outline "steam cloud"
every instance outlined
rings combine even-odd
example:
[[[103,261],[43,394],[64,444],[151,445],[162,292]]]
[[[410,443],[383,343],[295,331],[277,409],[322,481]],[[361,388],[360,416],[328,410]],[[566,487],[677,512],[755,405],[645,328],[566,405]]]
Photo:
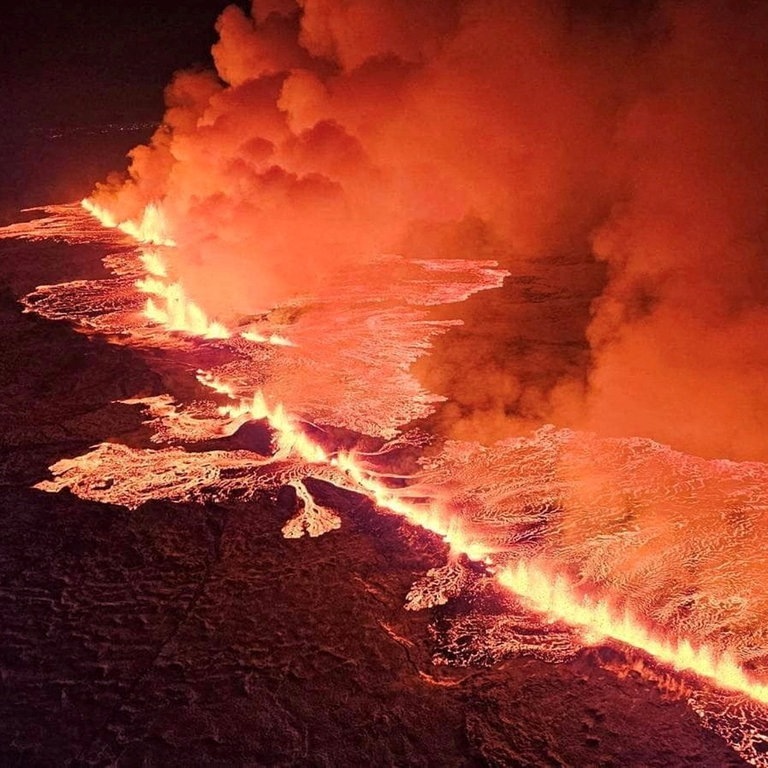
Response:
[[[699,455],[768,460],[768,265],[768,8],[758,2],[591,3],[471,0],[255,0],[250,16],[232,5],[219,16],[214,72],[180,72],[166,90],[166,118],[149,145],[132,150],[128,177],[108,180],[93,196],[121,218],[138,218],[146,204],[160,200],[179,247],[172,267],[191,297],[214,315],[257,313],[297,295],[321,292],[328,275],[387,251],[411,257],[494,257],[513,273],[508,287],[445,311],[466,321],[464,328],[447,335],[418,371],[431,388],[451,398],[435,419],[452,436],[491,440],[549,421],[608,434],[647,436]],[[548,285],[549,297],[523,290],[517,303],[509,291]]]

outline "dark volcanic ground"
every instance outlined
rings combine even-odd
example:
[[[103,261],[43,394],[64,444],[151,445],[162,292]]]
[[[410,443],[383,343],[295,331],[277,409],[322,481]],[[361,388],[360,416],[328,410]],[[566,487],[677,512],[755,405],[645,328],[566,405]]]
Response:
[[[284,540],[279,530],[290,512],[280,500],[208,507],[154,502],[134,511],[30,489],[56,458],[76,455],[100,440],[139,439],[140,410],[111,402],[115,399],[169,391],[169,386],[131,350],[84,338],[65,325],[22,314],[17,298],[37,284],[102,275],[98,252],[87,248],[7,241],[0,243],[0,435],[0,513],[3,522],[0,549],[0,765],[239,766],[733,766],[743,764],[722,740],[701,727],[694,712],[633,673],[621,680],[596,663],[607,651],[588,650],[567,664],[553,665],[520,657],[482,670],[432,666],[429,624],[436,616],[403,610],[403,600],[414,579],[445,560],[444,546],[349,495],[342,499],[344,527],[318,539]]]

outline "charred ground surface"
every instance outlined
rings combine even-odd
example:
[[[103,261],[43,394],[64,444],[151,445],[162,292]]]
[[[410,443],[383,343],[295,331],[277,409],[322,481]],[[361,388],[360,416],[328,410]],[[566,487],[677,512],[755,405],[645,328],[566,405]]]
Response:
[[[21,765],[548,766],[734,766],[744,764],[719,737],[704,729],[685,702],[668,697],[632,672],[622,679],[600,667],[598,650],[586,651],[569,663],[557,665],[521,658],[478,669],[435,667],[431,662],[430,615],[404,611],[403,600],[415,578],[446,560],[442,544],[376,512],[356,496],[341,497],[343,527],[318,539],[284,540],[279,530],[290,513],[283,497],[265,495],[259,503],[206,506],[153,502],[133,511],[32,489],[52,462],[105,440],[141,439],[141,416],[137,408],[113,403],[115,399],[168,392],[168,383],[134,351],[83,337],[66,326],[22,313],[17,299],[36,284],[101,275],[98,253],[84,248],[7,242],[0,245],[0,516],[0,765]]]

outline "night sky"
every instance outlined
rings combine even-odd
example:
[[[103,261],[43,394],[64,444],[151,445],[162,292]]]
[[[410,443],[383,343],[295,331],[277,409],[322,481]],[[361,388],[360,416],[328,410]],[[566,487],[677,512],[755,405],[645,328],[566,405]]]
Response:
[[[90,2],[33,0],[5,10],[0,36],[2,112],[0,116],[0,167],[4,168],[0,193],[0,217],[10,221],[19,207],[72,200],[87,194],[95,181],[126,164],[124,153],[149,137],[152,124],[162,119],[163,91],[175,70],[190,67],[210,66],[210,48],[216,37],[214,26],[218,14],[228,3],[224,0],[193,0],[184,3]],[[138,130],[124,130],[135,124]]]

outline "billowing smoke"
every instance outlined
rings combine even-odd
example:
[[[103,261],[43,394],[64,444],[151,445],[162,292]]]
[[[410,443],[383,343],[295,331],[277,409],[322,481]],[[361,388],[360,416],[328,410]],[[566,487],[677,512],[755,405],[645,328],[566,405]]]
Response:
[[[495,257],[512,273],[505,288],[443,311],[466,324],[443,338],[417,371],[429,387],[450,398],[434,419],[450,435],[489,441],[548,421],[612,434],[648,436],[705,456],[768,459],[767,240],[768,190],[768,9],[756,2],[592,3],[484,0],[256,0],[250,16],[231,5],[216,22],[220,39],[212,51],[216,72],[181,72],[166,90],[167,114],[150,145],[133,150],[128,179],[110,180],[94,196],[121,218],[139,217],[146,204],[160,200],[178,247],[172,268],[192,298],[214,315],[254,314],[296,296],[321,292],[330,275],[390,251],[412,258]]]
[[[594,318],[588,333],[594,358],[587,403],[591,422],[611,432],[648,435],[704,455],[768,459],[768,305],[768,8],[758,3],[684,3],[671,5],[665,17],[665,33],[645,63],[642,89],[629,106],[615,133],[616,156],[626,180],[624,198],[616,201],[611,216],[593,231],[594,254],[607,262],[610,274],[609,286],[594,305]]]

